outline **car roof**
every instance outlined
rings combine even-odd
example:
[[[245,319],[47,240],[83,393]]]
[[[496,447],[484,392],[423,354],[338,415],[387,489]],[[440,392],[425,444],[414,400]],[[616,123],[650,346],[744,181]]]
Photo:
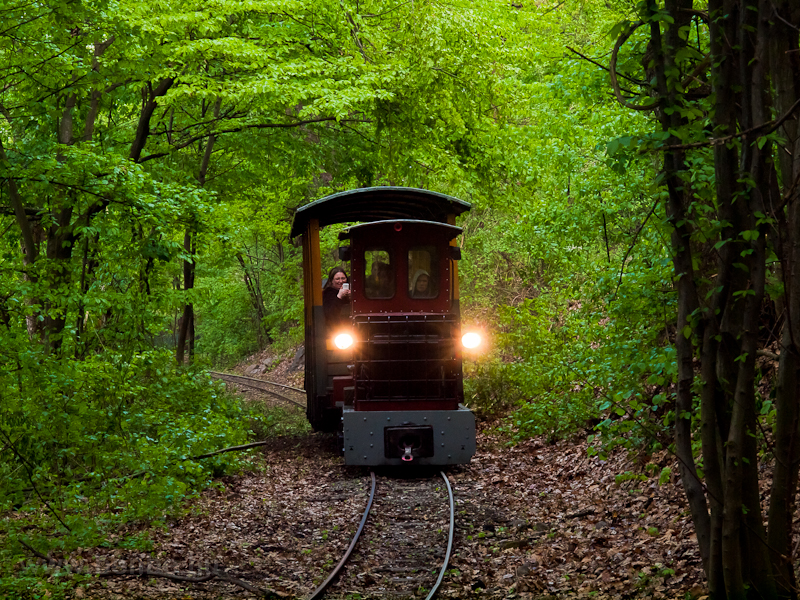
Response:
[[[290,234],[292,238],[304,233],[306,226],[311,219],[318,219],[320,227],[338,223],[368,222],[411,219],[446,223],[448,215],[453,214],[457,216],[471,209],[471,204],[442,193],[415,188],[403,187],[381,186],[350,190],[330,195],[300,207],[295,214]]]

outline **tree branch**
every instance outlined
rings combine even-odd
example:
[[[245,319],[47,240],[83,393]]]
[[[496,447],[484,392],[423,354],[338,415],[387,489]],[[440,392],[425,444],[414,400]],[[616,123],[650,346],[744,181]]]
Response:
[[[252,129],[291,128],[298,127],[309,124],[332,121],[337,121],[336,117],[331,116],[329,117],[322,117],[289,123],[268,123],[244,125],[239,127],[232,128],[209,132],[195,136],[179,144],[174,145],[171,151],[158,153],[149,155],[139,160],[139,163],[166,156],[177,150],[180,150],[187,147],[195,142],[213,135],[239,132]],[[338,123],[351,122],[371,123],[370,119],[341,119]]]
[[[92,139],[95,123],[99,110],[99,105],[103,92],[99,90],[92,90],[90,97],[90,107],[85,121],[84,134],[82,137],[83,141],[89,141]],[[107,40],[94,44],[94,50],[92,70],[99,73],[100,67],[99,59],[108,48],[115,41],[115,36],[111,36]]]
[[[24,260],[25,264],[32,264],[36,259],[38,251],[33,235],[33,230],[27,217],[25,207],[16,185],[16,181],[12,178],[7,178],[6,183],[9,192],[9,196],[16,220],[21,232],[25,254]],[[7,168],[9,162],[0,138],[0,164]]]
[[[611,57],[609,71],[612,88],[617,101],[623,106],[630,109],[640,111],[648,111],[653,110],[659,107],[661,102],[657,101],[648,105],[635,105],[628,102],[622,96],[618,82],[616,69],[618,53],[621,47],[634,32],[634,31],[646,23],[639,21],[630,26],[627,31],[622,33],[615,44]]]
[[[264,590],[256,587],[228,573],[222,569],[214,568],[207,574],[196,577],[182,575],[156,570],[152,570],[147,567],[143,569],[109,570],[90,574],[99,577],[130,576],[143,577],[152,577],[163,578],[174,581],[192,583],[203,583],[215,579],[219,579],[231,583],[263,598],[281,598],[278,594],[272,590]]]
[[[152,88],[152,84],[148,83],[145,101],[141,111],[135,138],[131,148],[129,158],[136,163],[141,162],[140,157],[148,138],[150,131],[150,120],[157,106],[157,99],[167,93],[176,80],[172,77],[166,77],[159,82],[155,89]]]
[[[132,568],[121,570],[108,570],[96,572],[82,570],[78,572],[98,577],[154,577],[167,579],[173,581],[189,583],[203,583],[216,578],[236,585],[263,598],[279,598],[280,596],[270,589],[262,590],[220,568],[214,567],[207,574],[199,576],[189,576],[157,570],[151,570],[148,565],[143,568]],[[20,544],[36,557],[49,563],[54,563],[61,567],[65,566],[66,562],[53,559],[38,551],[22,540],[17,540]]]
[[[348,11],[345,11],[346,18],[352,26],[351,33],[358,47],[363,59],[367,63],[373,63],[368,57],[365,51],[362,43],[358,35],[359,28],[355,23],[352,17]]]
[[[602,64],[576,50],[571,47],[567,46],[566,48],[581,58],[591,63],[608,72],[610,72],[610,69]],[[645,82],[638,80],[634,79],[623,74],[617,74],[622,76],[625,79],[637,85],[645,85]]]
[[[225,111],[218,117],[192,123],[184,127],[178,128],[169,127],[169,129],[165,128],[164,130],[152,131],[151,136],[156,136],[167,135],[168,139],[171,135],[181,134],[195,128],[207,126],[217,122],[230,120],[231,119],[240,119],[246,117],[246,112],[237,112],[232,108]]]
[[[174,581],[194,583],[202,583],[208,581],[217,577],[216,573],[212,572],[202,576],[196,577],[187,576],[149,569],[149,568],[143,569],[108,570],[91,574],[98,577],[130,576],[145,577],[156,577],[165,578]]]
[[[204,454],[185,458],[175,462],[180,462],[188,460],[200,460],[229,452],[242,451],[261,446],[268,445],[271,441],[260,441],[242,445],[234,446],[221,449]],[[129,475],[107,479],[104,481],[125,481],[131,479],[135,479],[143,476],[150,472],[150,469],[145,469]],[[70,480],[69,483],[90,481],[90,477],[83,477]],[[35,487],[27,487],[15,491],[25,493],[35,491]]]
[[[628,248],[622,261],[618,283],[612,298],[615,298],[618,291],[621,285],[624,271],[625,263],[627,259],[634,247],[639,234],[655,210],[659,203],[660,199],[657,199],[654,203],[644,220],[637,229],[634,235],[634,238],[631,244]]]
[[[64,522],[60,516],[44,497],[40,493],[33,479],[32,473],[29,467],[29,464],[26,458],[20,454],[18,450],[8,434],[4,430],[0,429],[0,433],[6,438],[9,447],[22,464],[33,490],[40,500],[67,531],[72,531],[70,527]]]
[[[687,144],[662,146],[659,150],[684,150],[710,146],[722,145],[737,138],[746,137],[761,130],[766,129],[761,135],[767,135],[778,129],[792,114],[800,105],[800,99],[798,99],[783,116],[776,120],[770,121],[738,133],[719,138],[710,139],[703,142],[698,142]]]

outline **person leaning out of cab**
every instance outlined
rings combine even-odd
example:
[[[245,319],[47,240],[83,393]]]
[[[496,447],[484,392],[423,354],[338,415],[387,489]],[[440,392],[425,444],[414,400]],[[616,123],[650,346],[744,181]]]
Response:
[[[351,296],[351,291],[349,288],[349,278],[343,269],[339,267],[334,267],[330,272],[326,281],[323,287],[322,294],[323,308],[326,324],[329,328],[334,327],[346,320],[342,310],[349,307]]]

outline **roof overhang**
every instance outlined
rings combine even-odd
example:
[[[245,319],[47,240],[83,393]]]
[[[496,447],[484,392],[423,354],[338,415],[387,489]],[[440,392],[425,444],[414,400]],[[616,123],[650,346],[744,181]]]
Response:
[[[471,204],[447,195],[423,189],[386,186],[354,189],[330,195],[299,208],[295,214],[290,235],[293,238],[305,232],[306,226],[310,220],[317,219],[320,227],[341,223],[368,222],[403,219],[424,220],[446,223],[448,215],[459,215],[471,209]]]

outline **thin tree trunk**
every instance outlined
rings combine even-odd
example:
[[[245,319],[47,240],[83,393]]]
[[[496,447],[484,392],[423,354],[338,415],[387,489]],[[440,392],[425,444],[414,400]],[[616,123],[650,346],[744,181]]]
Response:
[[[23,201],[19,193],[16,182],[12,177],[6,178],[6,185],[9,195],[10,203],[14,211],[16,222],[21,234],[23,247],[23,262],[26,266],[32,264],[36,259],[38,255],[38,246],[34,239],[34,235],[33,228],[26,214]],[[10,170],[9,162],[1,138],[0,140],[0,162],[5,170]]]
[[[667,151],[664,156],[664,173],[668,196],[668,219],[673,227],[671,241],[678,299],[678,317],[676,343],[677,362],[675,442],[681,479],[691,511],[704,568],[708,572],[711,542],[711,523],[706,499],[693,456],[691,434],[691,415],[693,410],[694,354],[691,337],[693,329],[690,319],[698,306],[691,245],[691,226],[686,210],[692,200],[692,193],[688,182],[680,178],[685,169],[683,150]],[[648,4],[647,11],[650,18],[651,47],[654,54],[655,83],[658,94],[666,104],[657,111],[664,131],[675,131],[686,123],[679,110],[669,110],[677,105],[677,96],[673,85],[668,82],[667,73],[674,70],[674,55],[687,43],[679,34],[680,28],[688,23],[690,16],[691,0],[667,0],[666,8],[676,20],[666,31],[663,42],[659,20],[655,18],[658,8],[652,0]],[[677,138],[672,134],[668,143],[677,143]],[[665,45],[671,49],[665,53]]]
[[[176,351],[176,360],[179,365],[183,365],[185,361],[185,353],[187,338],[190,332],[193,320],[193,304],[187,301],[184,307],[183,313],[181,318]],[[194,288],[194,263],[184,259],[183,268],[183,273],[184,283],[183,288],[186,293]],[[187,254],[192,254],[193,240],[191,232],[187,229],[184,239],[184,248]]]
[[[797,465],[800,461],[800,419],[797,400],[800,396],[800,354],[792,342],[787,318],[783,331],[775,398],[776,414],[774,431],[775,441],[775,460],[768,518],[768,541],[772,554],[776,585],[782,597],[797,598],[797,584],[792,556],[793,517],[795,513],[798,481]]]
[[[193,361],[195,344],[195,328],[193,304],[187,300],[180,325],[176,354],[178,364],[184,364],[186,342],[189,341],[189,364]],[[184,246],[187,252],[193,257],[192,261],[184,260],[184,290],[188,291],[194,288],[195,276],[196,237],[189,228],[185,232]],[[207,140],[197,177],[200,187],[204,187],[216,137],[212,133]],[[213,114],[217,119],[221,106],[221,98],[218,98],[215,104]]]
[[[25,280],[36,283],[37,277],[29,267],[37,260],[39,252],[39,245],[43,233],[41,227],[29,220],[25,210],[24,202],[20,194],[15,180],[10,177],[5,180],[11,206],[14,211],[15,219],[21,236],[24,271],[23,276]],[[32,341],[38,338],[41,332],[41,323],[38,319],[36,314],[30,314],[25,317],[27,330],[29,338]],[[10,164],[0,138],[0,164],[6,170],[10,171]],[[38,305],[38,300],[31,298],[27,298],[25,303],[29,306]]]
[[[716,377],[716,364],[718,328],[713,310],[704,327],[703,344],[701,355],[701,375],[703,383],[701,394],[701,440],[705,481],[708,489],[710,516],[709,560],[706,571],[710,595],[715,598],[724,598],[724,583],[721,554],[723,511],[723,500],[724,496],[722,463],[723,457],[720,430],[717,418],[717,397],[720,393]]]
[[[149,136],[150,130],[150,120],[157,107],[157,98],[164,96],[174,83],[174,78],[163,78],[154,89],[149,81],[146,86],[142,91],[143,100],[142,107],[137,125],[136,135],[131,146],[129,157],[132,161],[137,162],[141,161],[141,154],[145,146]]]
[[[84,234],[82,252],[81,271],[79,288],[80,292],[77,312],[76,325],[76,335],[75,358],[79,358],[83,353],[83,345],[81,341],[83,337],[83,332],[85,317],[85,311],[84,298],[88,288],[87,281],[87,275],[89,259],[89,237]]]
[[[73,192],[68,192],[62,197],[56,200],[52,213],[52,225],[48,228],[46,252],[48,261],[47,282],[51,298],[45,303],[46,309],[44,322],[45,346],[48,352],[59,352],[63,342],[63,334],[66,323],[68,306],[63,291],[69,289],[72,280],[70,263],[75,240],[72,218],[74,211],[75,198]],[[76,94],[68,94],[65,99],[65,105],[59,122],[58,142],[63,145],[73,144],[73,131],[74,123],[73,112],[76,106],[77,98]],[[60,154],[56,157],[61,163],[66,159]]]
[[[786,197],[779,200],[786,203],[786,211],[777,213],[779,231],[785,236],[775,245],[781,261],[785,298],[785,318],[780,341],[781,350],[775,393],[776,415],[774,433],[775,462],[768,517],[768,538],[775,575],[775,583],[782,597],[797,599],[798,588],[793,557],[792,538],[800,462],[800,350],[800,184],[800,120],[796,114],[786,120],[778,131],[785,142],[775,158],[780,167]],[[769,45],[769,77],[774,90],[774,106],[776,114],[785,115],[800,96],[800,52],[796,27],[800,19],[800,4],[787,0],[776,0],[761,5],[762,19],[769,19],[769,38],[763,42]]]
[[[800,21],[800,3],[793,0],[709,0],[707,14],[694,9],[690,0],[648,0],[642,21],[621,34],[612,53],[611,67],[621,46],[638,26],[650,26],[650,40],[642,62],[662,131],[670,136],[665,141],[663,176],[668,195],[668,219],[673,228],[671,243],[678,300],[675,446],[712,598],[798,598],[792,555],[793,519],[800,467],[800,127],[800,41],[796,24]],[[759,490],[758,447],[760,436],[756,411],[756,363],[767,270],[767,255],[776,252],[784,285],[784,298],[768,298],[783,306],[780,361],[776,387],[775,464],[767,530],[764,526]],[[714,163],[714,196],[690,189],[694,168],[683,152],[699,146],[685,141],[692,136],[706,135],[709,117],[712,130],[704,146],[712,150]],[[701,438],[706,489],[700,485],[694,464],[690,415],[694,415],[695,339],[702,340],[699,355]],[[699,38],[686,53],[693,17],[709,28],[710,53],[702,59],[688,57],[704,47]],[[715,104],[706,117],[694,117],[698,95],[704,95],[706,82],[711,82]],[[623,99],[612,77],[612,86],[620,103],[635,109]],[[701,162],[708,156],[704,150],[690,158]]]
[[[253,278],[241,252],[237,252],[236,257],[242,269],[244,281],[259,323],[258,330],[259,343],[264,338],[265,344],[273,341],[264,327],[264,321],[266,314],[261,293],[257,282]]]

